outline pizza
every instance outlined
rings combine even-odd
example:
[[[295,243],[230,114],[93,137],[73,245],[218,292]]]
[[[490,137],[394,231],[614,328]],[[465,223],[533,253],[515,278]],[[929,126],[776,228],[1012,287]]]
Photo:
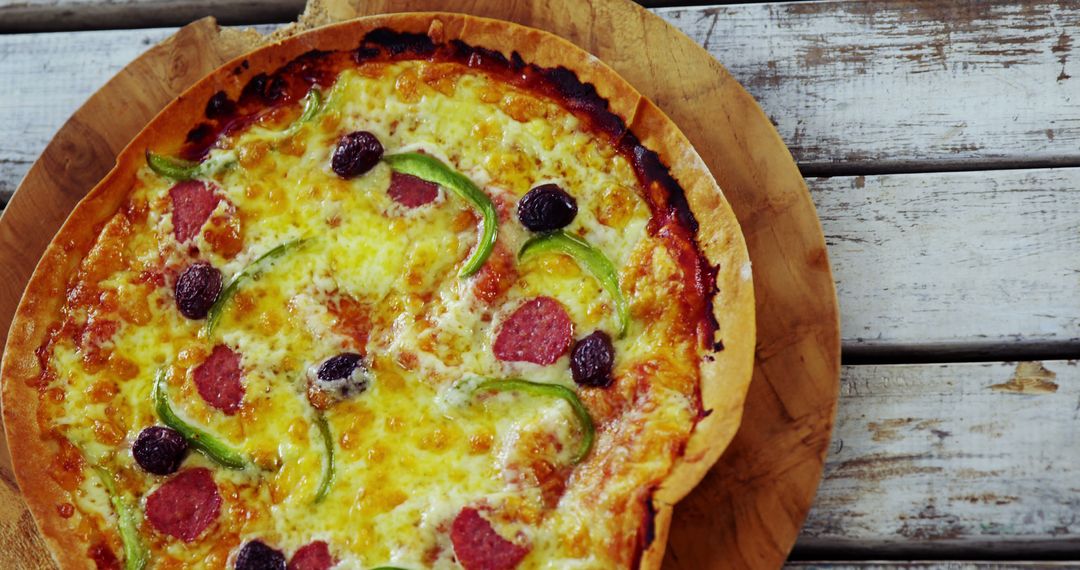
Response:
[[[424,13],[366,18],[308,32],[259,49],[215,71],[168,105],[120,155],[114,170],[78,205],[46,251],[22,299],[3,358],[3,417],[19,485],[54,558],[63,568],[463,568],[659,568],[674,504],[699,482],[735,433],[749,379],[755,338],[752,288],[745,244],[731,209],[697,153],[662,112],[596,59],[556,36],[505,22],[451,14]]]

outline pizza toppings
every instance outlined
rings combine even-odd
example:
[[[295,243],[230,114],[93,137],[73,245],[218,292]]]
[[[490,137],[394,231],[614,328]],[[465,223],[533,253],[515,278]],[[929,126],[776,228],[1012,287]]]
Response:
[[[456,558],[465,570],[513,570],[528,553],[530,549],[505,539],[496,532],[489,521],[482,517],[477,509],[466,507],[455,518],[451,527],[451,538]]]
[[[336,471],[334,448],[334,441],[330,429],[329,423],[323,415],[319,414],[316,422],[325,451],[325,458],[323,474],[314,499],[315,504],[322,502],[328,494],[334,479]]]
[[[314,541],[302,547],[295,552],[289,562],[287,568],[289,570],[328,570],[336,564],[337,562],[330,553],[328,545],[325,541]]]
[[[473,389],[473,393],[494,392],[519,392],[561,399],[568,403],[581,426],[583,436],[579,449],[572,459],[572,463],[578,463],[586,457],[591,449],[595,436],[595,428],[592,418],[587,409],[573,390],[557,384],[541,383],[518,379],[484,380]]]
[[[580,385],[601,388],[608,387],[612,381],[612,370],[614,363],[614,350],[610,336],[605,332],[598,330],[576,342],[571,354],[571,370],[574,381]]]
[[[206,183],[196,180],[184,180],[176,184],[168,191],[172,204],[172,219],[174,235],[179,242],[184,243],[197,235],[217,205],[220,199]]]
[[[221,292],[222,286],[222,276],[220,271],[208,263],[204,262],[197,262],[185,268],[178,278],[175,287],[175,296],[177,307],[181,314],[190,319],[204,319]]]
[[[435,200],[438,195],[438,185],[415,176],[398,172],[392,172],[388,193],[393,200],[409,208],[416,208],[427,204]]]
[[[232,415],[239,411],[245,393],[245,389],[241,381],[242,372],[240,364],[241,358],[240,354],[223,345],[216,345],[208,358],[194,370],[193,377],[197,390],[200,395],[207,404],[223,412],[227,415]]]
[[[253,540],[245,543],[237,555],[235,565],[235,570],[286,570],[286,559],[282,552],[271,547],[259,540]]]
[[[261,273],[264,264],[304,245],[307,240],[303,239],[298,239],[278,245],[260,256],[250,263],[240,272],[233,277],[210,308],[207,314],[206,331],[207,337],[212,333],[221,317],[225,305],[236,293],[241,285],[247,280]]]
[[[491,255],[475,277],[473,292],[476,298],[487,303],[492,303],[503,297],[514,284],[518,278],[518,274],[513,254],[501,243],[497,243]]]
[[[550,365],[557,361],[569,348],[573,334],[573,323],[563,306],[553,298],[542,296],[530,300],[519,306],[503,323],[493,343],[493,351],[497,359],[504,361],[520,361],[543,365]]]
[[[620,287],[618,273],[611,261],[598,249],[591,245],[581,237],[557,230],[556,231],[531,238],[523,245],[518,254],[519,260],[524,261],[534,256],[549,253],[558,253],[567,255],[574,259],[589,272],[603,287],[616,304],[619,322],[619,337],[625,336],[629,323],[629,307]]]
[[[158,531],[186,542],[193,542],[218,516],[223,501],[209,469],[203,468],[194,468],[183,471],[162,485],[146,498],[146,517],[150,524]]]
[[[538,186],[532,189],[519,201],[517,210],[519,221],[528,229],[535,232],[545,232],[559,229],[569,225],[577,214],[577,205],[576,200],[556,184],[551,183]]]
[[[138,525],[133,509],[124,496],[119,493],[112,474],[100,467],[94,466],[93,470],[102,484],[105,488],[117,518],[124,555],[124,570],[142,570],[149,561],[150,554],[140,538],[138,531]],[[111,558],[112,552],[106,546],[106,551]]]
[[[314,382],[316,388],[339,399],[347,398],[362,393],[367,389],[370,379],[370,372],[361,355],[356,353],[346,352],[330,358],[323,362],[318,368]]]
[[[222,466],[233,469],[242,469],[248,464],[241,455],[226,444],[207,432],[191,425],[177,415],[172,409],[166,389],[166,375],[163,368],[156,376],[151,395],[154,405],[155,412],[164,424],[180,433],[191,447],[201,452],[207,457]]]
[[[424,154],[416,153],[400,153],[386,156],[382,159],[396,172],[411,175],[449,189],[461,198],[467,201],[480,211],[482,218],[481,236],[475,249],[459,271],[459,277],[468,277],[478,272],[493,250],[497,237],[498,215],[492,200],[469,179],[435,158]]]
[[[175,430],[161,426],[152,426],[142,430],[137,437],[132,447],[132,454],[135,460],[144,470],[157,475],[167,475],[176,472],[179,468],[188,451],[188,445],[181,434]]]
[[[147,151],[145,156],[148,165],[152,171],[159,175],[173,180],[186,181],[191,179],[198,175],[199,163],[175,158],[168,157]]]
[[[375,135],[366,131],[358,131],[342,136],[333,153],[331,163],[332,170],[342,178],[347,179],[354,178],[367,172],[375,166],[383,156],[383,146]]]

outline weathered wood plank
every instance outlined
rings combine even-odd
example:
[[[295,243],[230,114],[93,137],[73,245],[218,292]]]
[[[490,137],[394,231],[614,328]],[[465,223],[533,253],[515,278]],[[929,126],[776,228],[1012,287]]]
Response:
[[[931,353],[937,357],[984,357],[1013,358],[1008,354],[1059,354],[1071,358],[1080,356],[1080,219],[1080,168],[990,171],[808,179],[818,209],[838,286],[845,358],[874,359],[880,354],[902,351],[908,359]]]
[[[1070,555],[1080,551],[1080,486],[1076,479],[1080,464],[1075,441],[1080,430],[1080,368],[1074,360],[1016,365],[1010,363],[844,367],[840,403],[824,479],[796,549],[798,557],[816,559],[841,554],[845,557],[894,558],[905,556],[963,557],[975,554],[986,557],[1023,559],[1027,556]]]
[[[838,283],[847,358],[876,361],[889,354],[922,359],[929,348],[936,356],[1013,358],[1020,354],[1067,356],[1080,345],[1080,258],[1075,253],[1080,233],[1080,169],[1057,169],[824,178],[808,179],[829,244]],[[0,199],[5,201],[59,124],[96,87],[147,46],[169,35],[170,30],[143,30],[135,32],[90,32],[70,34],[0,36],[0,75],[10,79],[0,85],[0,115],[10,119],[0,124]],[[115,42],[118,33],[127,39]]]
[[[1055,570],[1068,568],[1073,569],[1080,568],[1080,561],[1042,562],[1001,562],[979,561],[912,561],[898,562],[854,561],[832,562],[797,561],[788,563],[783,567],[789,570]]]
[[[851,1],[730,6],[711,9],[664,9],[657,12],[706,47],[755,96],[775,124],[805,172],[816,174],[849,174],[956,169],[1079,165],[1080,155],[1080,47],[1080,6],[1074,1],[1040,0],[968,0],[956,2],[912,0],[880,2]]]
[[[184,25],[205,16],[213,16],[224,25],[246,25],[276,22],[285,22],[295,19],[304,8],[305,0],[233,0],[224,2],[209,0],[0,0],[0,33],[11,33],[140,28]],[[722,4],[735,2],[698,2],[683,0],[636,0],[644,6],[671,6],[701,4]]]
[[[14,33],[155,27],[162,26],[180,26],[206,16],[214,16],[224,25],[244,25],[292,21],[303,11],[305,0],[235,0],[225,1],[203,0],[0,0],[0,33]]]

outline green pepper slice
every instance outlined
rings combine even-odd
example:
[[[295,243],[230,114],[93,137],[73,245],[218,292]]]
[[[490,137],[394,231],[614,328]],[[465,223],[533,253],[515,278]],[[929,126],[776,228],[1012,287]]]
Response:
[[[629,307],[619,285],[618,274],[612,262],[599,250],[580,237],[561,230],[551,232],[532,237],[523,245],[518,254],[519,260],[524,261],[533,256],[548,253],[562,253],[574,259],[590,273],[615,301],[619,323],[619,338],[625,336],[629,323]]]
[[[278,258],[289,252],[298,248],[308,241],[305,239],[298,239],[278,245],[260,256],[250,263],[241,271],[232,278],[209,309],[205,328],[206,336],[209,337],[217,325],[222,315],[225,305],[237,292],[241,284],[246,280],[258,274],[261,270],[260,264],[268,260]]]
[[[326,453],[326,466],[323,472],[321,481],[315,496],[314,502],[317,504],[323,501],[328,494],[335,476],[336,469],[335,464],[334,443],[328,422],[323,414],[318,414],[316,422]]]
[[[323,104],[323,100],[321,92],[317,89],[312,87],[302,100],[304,105],[300,116],[286,129],[281,133],[287,137],[296,134],[304,124],[312,120],[320,111]]]
[[[593,444],[595,436],[595,428],[591,417],[587,409],[573,390],[557,384],[538,383],[520,379],[494,379],[483,381],[473,389],[473,393],[488,391],[500,392],[511,391],[525,392],[529,394],[553,397],[566,401],[571,407],[581,426],[583,434],[581,445],[572,460],[574,464],[581,462],[588,454]]]
[[[142,542],[138,533],[138,526],[133,510],[123,495],[121,495],[115,485],[112,474],[102,467],[95,465],[91,467],[105,488],[118,520],[119,531],[124,551],[124,570],[141,570],[145,568],[150,558],[150,553]]]
[[[205,456],[224,467],[232,469],[242,469],[246,467],[247,463],[243,456],[215,437],[207,432],[191,425],[177,415],[173,410],[170,404],[165,383],[166,374],[164,369],[158,371],[153,384],[152,397],[157,415],[164,424],[180,433],[190,446],[202,452]]]
[[[418,153],[401,153],[383,156],[383,160],[396,172],[411,175],[447,188],[479,210],[482,216],[482,226],[481,235],[475,250],[459,271],[459,277],[465,278],[475,274],[483,265],[492,252],[498,233],[498,217],[493,203],[489,197],[464,175],[454,170],[434,157]]]
[[[174,158],[168,157],[151,152],[148,149],[145,154],[147,163],[151,170],[157,174],[174,180],[181,181],[189,180],[195,178],[198,174],[200,164],[195,162]]]

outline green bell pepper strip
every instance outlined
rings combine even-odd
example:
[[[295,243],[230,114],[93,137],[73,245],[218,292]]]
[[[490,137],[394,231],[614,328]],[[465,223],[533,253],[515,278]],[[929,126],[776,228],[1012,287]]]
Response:
[[[326,467],[323,472],[322,478],[314,499],[315,504],[321,503],[327,496],[334,479],[336,470],[335,463],[334,444],[329,425],[324,415],[320,414],[317,417],[316,424],[320,433],[326,452]]]
[[[581,444],[577,452],[571,460],[575,464],[580,462],[589,454],[595,438],[595,428],[589,412],[573,390],[557,384],[538,383],[520,379],[494,379],[483,381],[473,389],[472,393],[491,391],[497,392],[514,391],[543,396],[555,397],[566,401],[571,407],[581,426],[583,436]]]
[[[151,152],[148,149],[145,154],[147,163],[151,170],[161,176],[179,181],[189,180],[195,178],[199,173],[200,163],[174,158],[168,157]]]
[[[117,489],[111,473],[102,467],[94,465],[93,470],[106,490],[118,520],[119,531],[124,551],[124,570],[141,570],[145,568],[151,555],[142,542],[138,532],[138,527],[133,510]]]
[[[475,274],[483,265],[493,250],[498,231],[498,217],[493,203],[489,197],[464,175],[454,170],[434,157],[418,153],[398,153],[384,156],[382,160],[388,164],[393,171],[414,176],[449,189],[479,210],[482,216],[482,226],[481,235],[475,250],[459,271],[459,277],[465,278]]]
[[[180,433],[190,446],[202,452],[205,456],[224,467],[232,469],[243,469],[248,465],[243,456],[215,437],[207,432],[191,425],[181,418],[173,411],[168,398],[165,379],[166,375],[164,369],[158,371],[153,385],[152,396],[157,416],[164,424]]]
[[[625,336],[629,323],[629,307],[619,285],[618,273],[610,260],[599,250],[580,237],[560,230],[531,237],[521,248],[518,255],[519,260],[524,261],[532,256],[548,253],[561,253],[572,257],[596,279],[612,298],[616,305],[619,327],[619,338]]]
[[[247,265],[244,269],[234,276],[221,292],[208,311],[205,328],[206,336],[209,337],[219,322],[226,304],[237,292],[241,284],[246,280],[258,274],[261,269],[260,264],[268,260],[278,258],[289,252],[298,248],[307,242],[307,239],[297,239],[279,245],[266,252]]]
[[[312,87],[302,100],[304,104],[301,114],[294,122],[281,133],[284,136],[291,136],[297,133],[304,124],[312,120],[322,108],[323,100],[321,92],[317,89]]]

